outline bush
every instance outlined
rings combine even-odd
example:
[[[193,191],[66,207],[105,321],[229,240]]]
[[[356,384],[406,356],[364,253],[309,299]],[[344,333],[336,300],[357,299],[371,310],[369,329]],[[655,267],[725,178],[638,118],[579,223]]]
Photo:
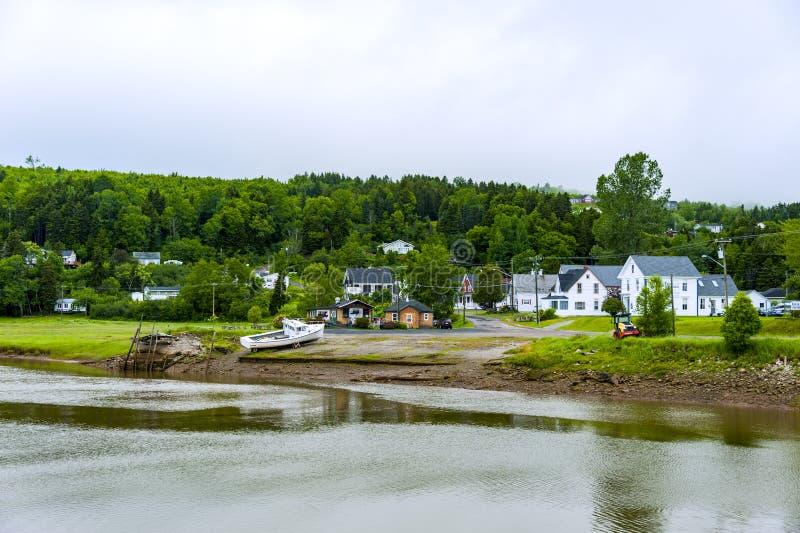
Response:
[[[601,308],[602,311],[609,314],[612,317],[618,313],[623,313],[627,311],[624,304],[620,299],[609,296],[604,301]]]
[[[539,312],[539,320],[542,321],[552,320],[557,318],[556,310],[552,308],[548,308],[544,309],[539,309],[538,314]]]
[[[408,330],[408,325],[402,322],[394,322],[394,329]]]
[[[356,319],[354,325],[356,328],[363,329],[368,329],[370,325],[370,319],[366,317],[361,317]]]
[[[249,322],[254,324],[260,322],[262,318],[262,311],[260,307],[254,304],[247,312],[247,318]]]
[[[272,322],[273,327],[278,329],[282,328],[283,321],[286,316],[284,315],[276,315]]]
[[[761,322],[757,311],[747,296],[744,292],[739,292],[736,296],[724,315],[721,332],[725,340],[726,347],[733,353],[742,353],[752,346],[751,337],[760,331],[761,327]]]

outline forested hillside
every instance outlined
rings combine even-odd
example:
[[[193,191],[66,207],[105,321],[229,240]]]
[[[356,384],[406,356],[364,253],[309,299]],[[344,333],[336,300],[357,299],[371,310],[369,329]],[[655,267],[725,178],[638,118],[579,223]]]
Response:
[[[597,227],[601,213],[595,208],[577,208],[566,194],[535,186],[411,175],[395,181],[385,177],[353,178],[334,173],[298,175],[286,182],[265,178],[235,180],[37,167],[0,166],[0,238],[3,242],[0,275],[2,313],[16,315],[51,310],[51,303],[64,287],[95,305],[119,305],[120,293],[150,284],[183,285],[180,315],[198,317],[210,314],[211,297],[202,286],[219,277],[221,305],[214,302],[217,312],[243,317],[255,298],[267,299],[255,285],[244,282],[256,266],[271,264],[273,271],[316,272],[317,298],[330,296],[337,289],[320,281],[320,270],[334,277],[347,267],[399,264],[417,259],[382,255],[377,245],[401,238],[441,258],[441,250],[450,251],[450,267],[464,269],[495,263],[505,271],[529,272],[537,256],[544,271],[554,272],[560,263],[623,263],[623,255]],[[635,228],[637,253],[688,255],[702,271],[714,271],[717,265],[705,263],[702,254],[715,255],[714,237],[727,236],[734,240],[727,248],[728,267],[741,290],[783,285],[793,270],[784,253],[781,222],[800,216],[800,203],[747,209],[683,200],[675,211],[660,213],[655,226]],[[33,268],[22,259],[41,250],[74,249],[82,266],[66,272],[54,262],[41,260]],[[175,259],[185,264],[145,268],[130,260],[132,251],[160,251],[162,260]],[[696,222],[723,224],[721,235],[694,228]],[[235,281],[236,289],[227,295],[224,285]]]

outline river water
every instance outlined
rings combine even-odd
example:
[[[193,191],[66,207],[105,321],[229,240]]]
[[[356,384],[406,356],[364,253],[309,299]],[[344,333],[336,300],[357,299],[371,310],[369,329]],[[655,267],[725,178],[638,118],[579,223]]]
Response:
[[[680,406],[652,403],[577,401],[480,391],[376,385],[323,388],[274,384],[214,383],[110,376],[99,370],[56,366],[5,364],[0,364],[0,532],[255,531],[346,532],[443,531],[800,531],[800,414],[786,411]]]

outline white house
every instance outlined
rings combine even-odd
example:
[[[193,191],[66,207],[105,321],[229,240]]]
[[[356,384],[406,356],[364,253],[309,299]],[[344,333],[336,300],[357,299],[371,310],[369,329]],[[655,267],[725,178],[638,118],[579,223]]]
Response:
[[[620,297],[626,308],[632,312],[638,312],[636,303],[638,296],[650,277],[656,275],[660,276],[665,286],[669,286],[671,276],[673,285],[673,303],[676,316],[698,316],[698,281],[702,276],[687,256],[647,256],[635,255],[629,256],[618,275],[620,282]]]
[[[753,305],[757,310],[760,314],[765,315],[770,307],[770,303],[768,299],[760,292],[755,290],[749,290],[746,294],[751,301]]]
[[[157,265],[161,264],[160,256],[160,252],[132,252],[132,256],[136,259],[139,264],[146,265],[152,264]]]
[[[378,290],[391,289],[394,293],[394,279],[392,271],[387,267],[372,267],[368,268],[346,268],[343,282],[345,295],[348,297],[353,296],[369,296]]]
[[[611,294],[617,294],[619,287],[619,280],[617,276],[622,267],[618,265],[612,266],[584,266],[562,265],[553,292],[547,302],[549,306],[557,310],[560,315],[581,316],[599,316],[605,314],[601,309],[604,300]]]
[[[727,309],[729,301],[732,300],[739,291],[730,275],[727,278],[727,286],[728,300],[726,300],[726,293],[725,276],[720,274],[712,274],[710,275],[704,275],[697,281],[698,305],[697,316],[713,316],[722,312]]]
[[[183,265],[183,262],[179,260],[171,259],[170,260],[166,260],[162,263],[164,264],[167,265],[179,265],[177,266]]]
[[[266,268],[260,268],[253,271],[254,276],[258,277],[261,281],[264,288],[270,290],[274,290],[279,277],[279,273],[272,273]],[[289,287],[289,277],[284,275],[284,287]]]
[[[518,312],[527,313],[534,313],[539,309],[546,308],[551,306],[550,300],[547,300],[548,296],[552,293],[558,280],[558,276],[554,274],[544,274],[540,271],[535,274],[514,274],[511,285],[505,301],[507,305],[512,305]]]
[[[72,298],[58,298],[55,304],[54,311],[58,313],[71,313],[86,312],[86,306],[75,305],[76,299]]]
[[[391,251],[398,253],[400,255],[404,255],[409,252],[414,250],[414,246],[406,241],[399,239],[388,243],[384,243],[380,245],[380,246],[385,254]]]
[[[134,301],[153,300],[165,300],[177,297],[180,292],[180,286],[174,286],[167,287],[157,286],[145,286],[143,292],[136,291],[131,293],[131,296]]]
[[[60,252],[65,267],[74,267],[78,265],[78,262],[76,254],[74,250],[64,250]]]

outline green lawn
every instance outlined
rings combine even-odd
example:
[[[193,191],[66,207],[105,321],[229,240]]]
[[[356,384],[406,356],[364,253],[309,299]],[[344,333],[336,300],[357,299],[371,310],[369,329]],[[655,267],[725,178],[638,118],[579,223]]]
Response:
[[[101,360],[113,356],[126,354],[139,322],[91,320],[82,317],[64,316],[62,320],[57,317],[29,318],[0,318],[0,351],[8,353],[27,353],[47,355],[54,358],[71,359]],[[174,334],[184,331],[192,331],[208,337],[215,328],[218,332],[223,331],[220,324],[159,322],[155,324],[157,331]],[[153,322],[144,322],[142,326],[142,335],[150,334],[153,327]],[[250,329],[236,330],[236,335],[252,333]],[[218,333],[221,343],[223,337]]]

